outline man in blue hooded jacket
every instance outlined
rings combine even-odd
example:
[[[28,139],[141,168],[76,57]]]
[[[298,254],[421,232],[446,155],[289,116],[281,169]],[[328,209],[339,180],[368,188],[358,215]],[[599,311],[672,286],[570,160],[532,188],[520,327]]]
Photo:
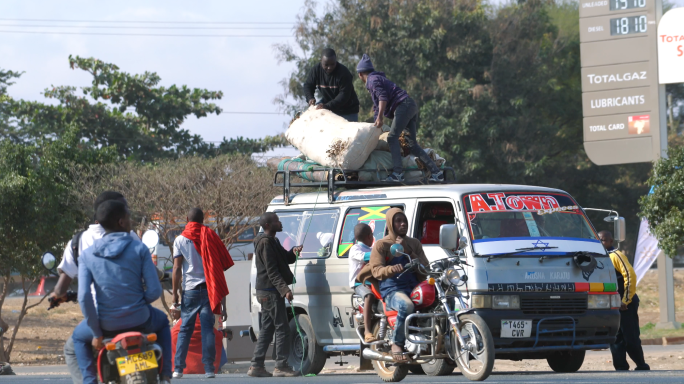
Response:
[[[106,231],[105,236],[98,240],[80,256],[78,300],[85,318],[75,329],[73,335],[74,349],[83,378],[83,384],[94,384],[98,382],[93,356],[93,349],[98,350],[103,349],[103,337],[111,337],[124,332],[136,331],[144,333],[156,333],[162,350],[162,362],[161,383],[168,382],[171,376],[171,337],[168,318],[163,312],[150,306],[163,293],[157,272],[148,249],[144,244],[134,239],[129,233],[131,228],[130,214],[125,204],[114,199],[103,203],[97,208],[96,219]],[[96,309],[90,289],[92,282],[98,300]]]

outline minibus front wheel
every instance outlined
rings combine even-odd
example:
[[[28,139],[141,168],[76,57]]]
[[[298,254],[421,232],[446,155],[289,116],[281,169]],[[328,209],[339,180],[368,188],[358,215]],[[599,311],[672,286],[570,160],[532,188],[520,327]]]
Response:
[[[302,375],[311,374],[318,374],[324,367],[326,362],[327,356],[322,346],[318,345],[314,331],[309,316],[305,314],[297,314],[295,324],[295,318],[291,319],[289,324],[290,328],[290,337],[291,343],[288,364],[292,366],[296,370],[301,369]],[[299,325],[299,331],[298,333],[297,322]]]
[[[552,370],[561,373],[572,373],[578,371],[583,364],[586,352],[585,350],[579,350],[575,351],[571,351],[555,352],[547,357],[547,361]]]

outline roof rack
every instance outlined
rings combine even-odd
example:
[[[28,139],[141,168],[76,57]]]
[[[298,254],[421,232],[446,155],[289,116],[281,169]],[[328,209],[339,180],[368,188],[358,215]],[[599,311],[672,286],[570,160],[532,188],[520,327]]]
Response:
[[[274,186],[283,188],[284,205],[290,205],[290,192],[292,188],[311,187],[320,187],[327,186],[328,203],[333,203],[335,200],[335,190],[340,187],[349,188],[355,188],[378,187],[438,184],[452,184],[456,183],[456,175],[455,170],[451,167],[444,167],[440,169],[444,172],[445,182],[429,182],[424,170],[420,170],[423,174],[419,181],[413,182],[367,181],[352,180],[350,173],[367,172],[373,172],[366,170],[349,170],[330,168],[322,168],[313,170],[282,170],[276,171],[274,178]],[[325,180],[309,180],[306,178],[310,177],[315,179],[314,175],[319,172],[324,174]],[[292,182],[293,175],[303,180],[302,182]],[[303,177],[299,175],[309,173]],[[380,180],[379,171],[376,171]],[[417,170],[410,170],[414,172]]]

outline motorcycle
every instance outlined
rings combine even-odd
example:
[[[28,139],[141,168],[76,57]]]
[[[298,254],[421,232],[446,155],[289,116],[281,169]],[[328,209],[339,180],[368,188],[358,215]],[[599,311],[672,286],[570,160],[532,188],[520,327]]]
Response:
[[[393,244],[390,250],[394,257],[407,257],[411,261],[404,265],[404,271],[399,274],[418,272],[428,277],[426,281],[421,282],[412,291],[410,297],[414,304],[415,313],[409,315],[405,322],[406,345],[405,343],[407,362],[398,362],[392,357],[390,341],[395,328],[397,312],[387,308],[375,286],[373,292],[377,300],[373,308],[364,308],[364,299],[354,294],[352,301],[355,319],[359,325],[355,328],[361,344],[361,354],[364,359],[370,360],[376,373],[384,382],[397,382],[403,380],[409,371],[417,368],[420,363],[426,372],[431,366],[440,373],[449,372],[449,362],[454,361],[464,376],[472,381],[483,381],[492,373],[495,357],[493,337],[484,320],[470,309],[464,300],[469,297],[463,295],[460,288],[467,285],[467,275],[460,257],[451,253],[452,257],[433,261],[427,269],[417,260],[411,260],[400,244]],[[370,326],[377,341],[370,343],[364,341],[365,326]],[[363,324],[363,313],[367,310],[373,311],[372,324]]]
[[[94,351],[94,356],[96,360],[99,379],[101,383],[141,384],[154,384],[158,383],[162,365],[162,351],[160,346],[156,343],[157,335],[153,333],[149,334],[144,334],[140,332],[125,332],[103,340],[104,347],[99,351]],[[57,307],[63,302],[77,302],[77,294],[72,291],[67,291],[65,299],[59,300],[48,299],[50,304],[48,310]],[[57,275],[55,271],[56,257],[50,253],[45,253],[42,257],[43,266],[51,273]],[[155,231],[148,231],[142,238],[143,243],[152,249],[160,239]],[[169,273],[158,270],[160,281],[166,281],[170,279]]]

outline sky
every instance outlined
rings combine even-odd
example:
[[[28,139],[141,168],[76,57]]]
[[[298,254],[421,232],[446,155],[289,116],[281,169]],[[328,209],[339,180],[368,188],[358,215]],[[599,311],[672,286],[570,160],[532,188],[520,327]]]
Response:
[[[158,73],[165,87],[173,84],[223,91],[224,95],[217,103],[225,112],[197,120],[193,115],[184,123],[184,128],[203,137],[205,141],[215,141],[238,136],[257,138],[284,132],[289,121],[287,115],[280,115],[272,100],[284,91],[280,83],[294,68],[294,64],[278,62],[273,45],[279,43],[293,43],[292,28],[305,0],[263,0],[143,1],[119,0],[115,2],[26,0],[3,0],[0,4],[0,69],[26,72],[8,91],[16,99],[46,101],[41,92],[52,85],[89,86],[92,77],[85,71],[69,69],[68,55],[92,57],[115,64],[123,71],[134,74],[150,71]],[[206,35],[264,35],[285,37],[192,37],[170,36],[119,36],[85,35],[87,33]],[[46,32],[57,31],[70,34],[11,33],[6,31]],[[141,26],[172,29],[132,29]],[[257,114],[236,114],[228,112],[257,112]],[[238,29],[189,29],[209,27]],[[684,0],[674,0],[677,5],[684,6]],[[121,23],[132,20],[139,23]]]
[[[227,112],[278,112],[272,100],[284,91],[280,83],[295,67],[288,63],[278,63],[273,46],[277,43],[293,42],[292,27],[304,1],[267,1],[141,1],[119,0],[115,2],[73,1],[21,1],[3,0],[0,4],[0,68],[25,72],[8,91],[14,99],[47,101],[42,94],[45,88],[55,85],[89,86],[92,78],[87,72],[69,69],[68,55],[92,57],[115,64],[123,71],[133,74],[149,71],[158,73],[164,86],[172,84],[223,91],[224,97],[216,103],[225,111],[218,116],[213,115],[200,119],[191,116],[183,127],[211,142],[238,136],[256,138],[284,132],[289,121],[288,116],[275,114],[232,114]],[[286,37],[234,37],[120,36],[84,35],[82,33],[245,35],[266,35]],[[196,24],[107,23],[103,21],[148,21],[205,22]],[[4,32],[9,30],[66,32],[78,34],[29,34]],[[84,20],[93,22],[14,21],[18,19],[45,20]],[[173,27],[173,29],[141,29],[121,28],[133,26]],[[266,23],[286,23],[282,24],[206,24],[211,22]],[[214,27],[239,29],[180,29],[176,27],[198,28]],[[70,26],[65,28],[45,27],[55,25]]]

